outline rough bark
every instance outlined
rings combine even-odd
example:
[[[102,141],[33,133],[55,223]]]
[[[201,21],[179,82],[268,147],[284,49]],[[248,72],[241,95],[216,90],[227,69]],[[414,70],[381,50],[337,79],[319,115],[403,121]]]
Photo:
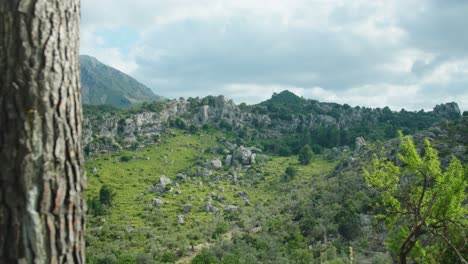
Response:
[[[79,70],[79,27],[80,9],[79,0],[0,0],[0,263],[85,263],[84,244],[85,203],[83,193],[85,186],[85,178],[81,140],[82,122]]]

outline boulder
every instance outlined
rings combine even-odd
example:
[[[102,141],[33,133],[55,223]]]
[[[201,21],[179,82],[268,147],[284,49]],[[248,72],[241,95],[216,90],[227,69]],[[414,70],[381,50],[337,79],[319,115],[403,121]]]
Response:
[[[160,184],[165,187],[167,184],[171,184],[171,182],[172,182],[170,178],[169,179],[166,175],[162,175],[160,178]]]
[[[227,205],[226,207],[225,205],[224,211],[227,212],[232,212],[238,209],[238,206],[232,205]]]
[[[98,172],[98,169],[95,167],[93,167],[92,172],[94,174]]]
[[[180,224],[184,224],[184,215],[178,215],[177,218],[177,223]]]
[[[245,206],[252,206],[251,202],[247,199],[245,199]]]
[[[191,212],[193,206],[191,205],[193,204],[185,204],[183,210],[184,213],[188,213]]]
[[[208,177],[212,175],[213,174],[211,170],[204,168],[205,169],[201,169],[198,171],[198,175],[202,177]]]
[[[222,164],[221,160],[217,159],[213,159],[208,163],[210,163],[210,167],[214,169],[221,169],[223,165]]]
[[[204,206],[204,211],[207,212],[216,212],[219,210],[216,207],[211,204],[211,202],[207,202]]]
[[[161,207],[163,204],[164,203],[162,199],[158,198],[153,198],[152,201],[153,206],[157,207]]]
[[[252,152],[248,149],[243,146],[240,146],[240,147],[236,149],[234,156],[235,159],[240,161],[242,165],[249,165],[251,160]]]
[[[230,166],[232,165],[232,161],[233,157],[232,155],[227,155],[225,159],[225,164],[226,166]]]
[[[253,153],[251,156],[250,160],[250,164],[255,164],[256,162],[256,155],[258,154]]]
[[[239,191],[236,196],[242,198],[247,198],[248,196],[248,192],[245,190],[241,191]]]
[[[225,201],[223,197],[218,195],[217,197],[216,195],[216,201],[221,202],[219,203],[224,203]]]
[[[149,205],[145,207],[144,210],[147,211],[151,211],[153,209],[152,205]]]

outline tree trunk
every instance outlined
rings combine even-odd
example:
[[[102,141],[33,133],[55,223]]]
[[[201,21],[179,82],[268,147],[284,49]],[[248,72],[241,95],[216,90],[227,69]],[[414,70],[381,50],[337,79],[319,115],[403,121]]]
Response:
[[[85,203],[83,194],[86,179],[84,169],[81,138],[82,120],[79,69],[79,29],[80,9],[79,0],[0,0],[0,213],[0,263],[85,263],[84,244]]]

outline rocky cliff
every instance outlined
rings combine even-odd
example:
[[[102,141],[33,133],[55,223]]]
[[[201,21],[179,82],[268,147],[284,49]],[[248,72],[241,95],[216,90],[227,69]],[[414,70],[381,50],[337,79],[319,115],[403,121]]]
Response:
[[[454,119],[460,118],[460,112],[456,103],[437,105],[433,112],[392,112],[389,108],[379,109],[374,109],[335,104],[302,99],[292,105],[285,102],[278,104],[277,94],[271,100],[254,106],[239,106],[223,96],[214,97],[181,99],[154,103],[150,105],[146,105],[137,110],[127,111],[122,110],[85,112],[84,129],[84,144],[87,152],[94,152],[100,150],[117,150],[157,142],[158,136],[169,127],[173,126],[184,129],[199,129],[203,127],[212,127],[237,133],[243,140],[266,140],[303,137],[308,134],[307,140],[313,140],[325,147],[332,147],[338,145],[353,145],[356,137],[363,136],[372,140],[376,137],[385,135],[373,135],[375,129],[380,129],[385,133],[387,128],[388,138],[394,137],[396,129],[423,129],[428,127],[434,122],[445,118]]]

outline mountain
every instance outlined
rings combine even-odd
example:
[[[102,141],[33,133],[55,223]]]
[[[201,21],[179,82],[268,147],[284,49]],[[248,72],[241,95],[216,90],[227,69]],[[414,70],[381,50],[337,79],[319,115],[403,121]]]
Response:
[[[102,63],[92,56],[82,55],[80,57],[81,74],[82,96],[83,104],[96,105],[100,105],[105,104],[120,108],[134,105],[146,101],[163,100],[161,96],[156,95],[147,87],[128,75]]]

